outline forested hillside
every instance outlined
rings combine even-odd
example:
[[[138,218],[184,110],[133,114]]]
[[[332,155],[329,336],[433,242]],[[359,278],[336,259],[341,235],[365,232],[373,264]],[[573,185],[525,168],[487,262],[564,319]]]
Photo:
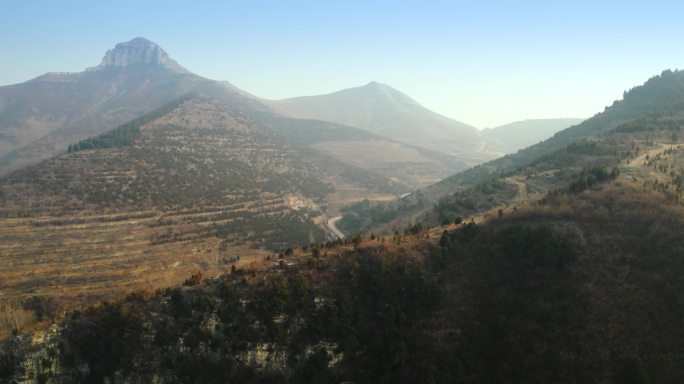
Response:
[[[334,242],[292,251],[258,270],[237,269],[223,277],[205,280],[198,274],[188,278],[184,286],[155,293],[144,292],[69,315],[60,332],[34,347],[16,339],[3,345],[0,372],[6,377],[29,377],[60,382],[104,382],[108,380],[187,382],[337,383],[347,381],[363,383],[542,383],[677,383],[684,372],[684,366],[676,351],[684,349],[681,322],[684,310],[680,296],[684,263],[680,256],[684,241],[678,234],[684,222],[682,208],[672,205],[662,193],[641,191],[621,182],[610,182],[599,187],[544,204],[528,207],[482,224],[467,223],[432,229],[413,227],[398,236],[358,238],[346,243]]]

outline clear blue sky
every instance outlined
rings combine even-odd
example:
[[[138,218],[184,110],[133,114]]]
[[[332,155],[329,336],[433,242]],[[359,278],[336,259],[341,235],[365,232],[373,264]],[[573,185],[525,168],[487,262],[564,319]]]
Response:
[[[107,49],[141,35],[161,45],[180,64],[199,75],[218,80],[227,80],[249,92],[265,98],[280,98],[325,93],[366,83],[373,80],[396,87],[432,110],[481,128],[528,118],[559,117],[589,117],[622,96],[623,91],[666,69],[684,68],[684,4],[677,1],[405,1],[152,1],[58,1],[4,0],[0,5],[0,85],[22,82],[49,71],[79,71],[98,64]]]

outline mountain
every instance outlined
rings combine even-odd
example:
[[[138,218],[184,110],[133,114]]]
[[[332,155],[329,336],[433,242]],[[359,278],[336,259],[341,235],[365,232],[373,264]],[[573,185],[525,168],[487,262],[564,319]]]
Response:
[[[288,119],[265,111],[246,110],[212,95],[192,93],[103,134],[70,144],[68,152],[10,174],[0,182],[0,290],[0,337],[0,379],[9,382],[133,382],[460,383],[524,382],[535,383],[678,383],[684,375],[684,362],[677,352],[684,349],[684,278],[684,237],[684,71],[666,71],[631,90],[603,112],[540,143],[469,170],[385,205],[364,201],[344,210],[340,226],[360,233],[343,240],[326,236],[325,212],[331,196],[350,189],[392,188],[392,183],[377,174],[338,161],[313,147],[325,141],[374,140],[373,134],[325,121]],[[88,307],[94,297],[108,300]],[[65,308],[83,307],[64,315]]]
[[[153,42],[138,38],[107,51],[99,66],[75,74],[48,74],[22,84],[0,88],[0,127],[7,150],[3,158],[5,176],[0,177],[0,257],[4,279],[0,284],[10,299],[49,298],[65,308],[72,302],[114,298],[133,289],[148,286],[169,286],[192,270],[214,275],[233,265],[247,265],[296,244],[321,241],[333,235],[326,222],[346,205],[362,200],[391,200],[413,188],[428,185],[466,166],[447,155],[391,140],[361,129],[332,122],[281,116],[254,96],[225,83],[204,79],[185,70]]]
[[[364,86],[347,89],[324,95],[299,97],[282,100],[265,102],[279,112],[294,117],[330,121],[359,128],[405,143],[450,155],[471,165],[493,157],[481,152],[484,142],[480,139],[477,129],[468,125],[440,115],[427,109],[406,95],[389,86],[375,82],[371,82]]]
[[[47,158],[64,151],[68,144],[104,132],[163,105],[192,91],[198,91],[218,97],[240,109],[266,109],[263,105],[246,96],[240,91],[228,84],[215,82],[190,73],[172,60],[162,48],[144,38],[137,38],[125,43],[117,44],[115,48],[107,52],[99,66],[77,73],[49,73],[24,83],[0,87],[0,175]]]
[[[556,119],[534,119],[515,122],[492,128],[483,129],[479,132],[486,143],[485,150],[489,152],[499,152],[502,156],[506,154],[514,153],[519,150],[542,141],[552,136],[556,133],[567,128],[581,123],[584,119],[572,118],[558,118]]]
[[[457,158],[403,143],[353,127],[310,119],[304,120],[280,115],[256,97],[225,82],[218,82],[197,76],[175,62],[161,47],[143,38],[136,38],[128,42],[118,44],[106,53],[98,66],[79,73],[50,73],[21,84],[0,87],[0,176],[63,152],[69,144],[110,130],[125,122],[149,112],[190,92],[199,92],[223,101],[247,116],[280,132],[284,137],[292,142],[310,147],[356,167],[381,174],[393,180],[405,190],[429,185],[467,167],[472,161]]]
[[[280,133],[247,117],[235,106],[212,97],[195,93],[180,98],[106,133],[69,145],[68,152],[24,168],[2,178],[0,185],[0,273],[4,276],[0,285],[10,298],[49,297],[67,307],[72,306],[64,300],[107,298],[148,285],[167,285],[193,271],[217,274],[234,264],[245,265],[295,245],[322,241],[333,236],[326,226],[326,212],[342,200],[362,196],[393,196],[395,185],[384,177],[338,161],[318,151],[288,142]]]

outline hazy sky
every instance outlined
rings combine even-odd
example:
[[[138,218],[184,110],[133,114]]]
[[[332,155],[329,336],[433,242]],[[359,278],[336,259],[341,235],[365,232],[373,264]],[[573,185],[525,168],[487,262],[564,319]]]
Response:
[[[0,85],[22,82],[49,71],[79,71],[98,64],[107,49],[141,35],[159,44],[180,64],[199,75],[218,80],[227,80],[250,93],[273,99],[324,93],[378,81],[401,90],[432,110],[481,128],[528,118],[559,117],[589,117],[622,96],[622,92],[667,69],[684,68],[684,2],[672,1],[409,1],[169,1],[59,1],[3,0],[0,6]]]

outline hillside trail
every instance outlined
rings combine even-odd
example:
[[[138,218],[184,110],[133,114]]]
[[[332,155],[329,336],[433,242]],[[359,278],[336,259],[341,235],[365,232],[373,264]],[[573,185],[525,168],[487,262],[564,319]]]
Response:
[[[659,155],[663,154],[667,150],[671,148],[678,150],[682,148],[682,143],[657,143],[654,147],[644,152],[644,153],[633,159],[628,159],[622,160],[620,164],[621,172],[621,178],[634,183],[645,183],[649,181],[657,180],[659,182],[668,182],[668,177],[645,165],[649,160],[654,159]]]
[[[641,166],[645,162],[647,161],[647,157],[650,159],[654,157],[658,154],[669,148],[673,147],[677,149],[679,148],[680,144],[674,144],[656,143],[656,146],[654,148],[650,149],[639,156],[633,159],[629,160],[623,160],[621,163],[625,165],[634,164],[637,166]]]
[[[502,179],[506,183],[516,186],[518,190],[515,197],[501,207],[505,213],[515,211],[517,207],[523,206],[531,202],[541,199],[544,195],[543,193],[535,192],[529,193],[526,180],[528,176],[522,175],[513,176]]]
[[[505,182],[514,185],[518,188],[518,192],[514,199],[510,202],[516,204],[527,202],[528,197],[527,186],[524,180],[524,176],[518,176],[516,177],[508,177],[502,180]]]

